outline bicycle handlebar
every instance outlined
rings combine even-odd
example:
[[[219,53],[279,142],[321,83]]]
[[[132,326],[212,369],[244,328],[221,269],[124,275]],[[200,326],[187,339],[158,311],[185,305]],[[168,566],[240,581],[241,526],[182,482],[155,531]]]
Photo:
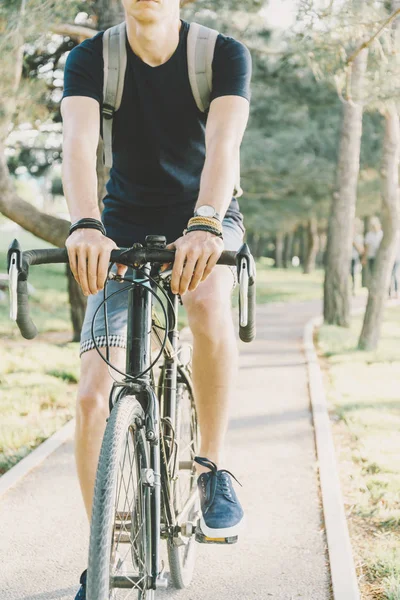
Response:
[[[24,339],[32,339],[37,336],[38,331],[30,316],[29,310],[28,287],[29,266],[43,264],[68,263],[68,251],[64,248],[30,250],[22,252],[17,240],[13,240],[8,251],[8,262],[10,301],[10,318],[16,322]],[[245,243],[237,253],[230,251],[223,251],[217,263],[222,265],[237,266],[239,283],[239,334],[241,341],[250,342],[255,338],[255,268],[254,261],[247,245]],[[163,248],[148,248],[140,246],[132,248],[115,250],[111,252],[110,262],[122,264],[135,268],[142,266],[147,263],[173,263],[176,251]]]

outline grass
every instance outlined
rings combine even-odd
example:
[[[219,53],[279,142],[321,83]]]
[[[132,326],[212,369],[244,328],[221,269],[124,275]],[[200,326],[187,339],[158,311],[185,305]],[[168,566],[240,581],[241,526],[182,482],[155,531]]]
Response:
[[[270,259],[261,258],[257,264],[257,303],[262,304],[273,302],[302,301],[316,299],[322,297],[323,276],[323,270],[316,270],[312,273],[305,276],[299,268],[281,269],[277,269],[271,268],[271,263]]]
[[[64,265],[46,265],[31,267],[29,279],[34,288],[34,294],[30,296],[31,313],[40,333],[34,341],[23,341],[16,325],[9,320],[8,314],[9,310],[7,301],[0,302],[0,334],[2,338],[0,353],[0,385],[1,389],[0,406],[1,413],[0,432],[0,475],[6,471],[73,416],[79,365],[77,344],[67,343],[72,336],[67,297],[65,270]],[[257,298],[259,303],[278,301],[305,300],[322,297],[322,273],[318,271],[306,277],[297,269],[282,270],[270,268],[269,260],[264,259],[258,264],[257,285]],[[13,238],[17,237],[23,249],[45,247],[49,245],[26,232],[9,233],[2,230],[0,244],[0,272],[6,272],[6,251]],[[184,324],[185,320],[181,316],[180,323]]]
[[[30,297],[31,315],[40,332],[69,332],[71,329],[67,299],[67,285],[64,265],[45,265],[30,267],[29,282],[34,287],[34,292]],[[28,233],[21,230],[16,234],[1,231],[0,250],[0,272],[5,274],[7,262],[6,257],[7,249],[13,238],[17,237],[23,250],[34,248],[42,248],[51,246]],[[20,340],[20,333],[14,323],[8,319],[9,308],[7,303],[0,303],[0,336],[5,336]]]
[[[363,318],[354,318],[349,330],[325,325],[319,331],[319,347],[327,368],[326,375],[332,412],[333,428],[339,459],[341,478],[351,537],[356,558],[362,597],[366,600],[400,600],[400,435],[400,345],[400,306],[386,311],[379,350],[372,352],[361,352],[356,349]]]
[[[0,302],[0,333],[2,340],[0,351],[0,386],[1,390],[0,403],[1,416],[0,427],[0,475],[9,469],[39,444],[50,436],[73,416],[78,375],[78,363],[77,344],[67,343],[72,336],[67,295],[65,269],[64,265],[45,265],[41,267],[31,267],[29,280],[35,290],[30,299],[32,316],[40,332],[38,338],[29,342],[22,339],[16,325],[8,319],[8,302]],[[45,247],[49,245],[22,230],[16,235],[23,249]],[[2,231],[0,246],[0,272],[6,272],[6,249],[15,236]]]

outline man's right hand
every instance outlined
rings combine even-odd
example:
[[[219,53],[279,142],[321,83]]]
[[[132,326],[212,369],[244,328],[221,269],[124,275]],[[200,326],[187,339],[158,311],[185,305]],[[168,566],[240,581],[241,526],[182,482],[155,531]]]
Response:
[[[116,244],[111,239],[104,236],[100,231],[93,229],[77,229],[67,238],[66,243],[71,271],[82,290],[85,296],[96,293],[104,288],[109,265],[111,251],[118,248]],[[128,268],[123,265],[117,265],[117,274],[123,276]]]

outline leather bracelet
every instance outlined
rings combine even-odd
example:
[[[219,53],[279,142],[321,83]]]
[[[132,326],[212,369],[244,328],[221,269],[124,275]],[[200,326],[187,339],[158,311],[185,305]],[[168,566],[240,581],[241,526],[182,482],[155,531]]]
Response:
[[[79,229],[95,229],[101,232],[106,237],[106,230],[102,222],[96,219],[90,218],[83,218],[71,225],[69,231],[69,236],[75,231]]]
[[[208,226],[204,225],[193,225],[184,230],[184,235],[194,231],[205,231],[211,233],[217,237],[223,238],[223,236],[222,232],[218,231],[218,230]]]

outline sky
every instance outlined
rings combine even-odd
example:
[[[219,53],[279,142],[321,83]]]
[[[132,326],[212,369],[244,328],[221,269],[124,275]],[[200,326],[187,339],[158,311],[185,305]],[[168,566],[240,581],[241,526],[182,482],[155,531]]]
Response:
[[[269,0],[268,5],[262,10],[262,14],[264,15],[269,26],[274,29],[279,29],[281,28],[286,29],[294,23],[296,11],[297,1],[295,0]]]

